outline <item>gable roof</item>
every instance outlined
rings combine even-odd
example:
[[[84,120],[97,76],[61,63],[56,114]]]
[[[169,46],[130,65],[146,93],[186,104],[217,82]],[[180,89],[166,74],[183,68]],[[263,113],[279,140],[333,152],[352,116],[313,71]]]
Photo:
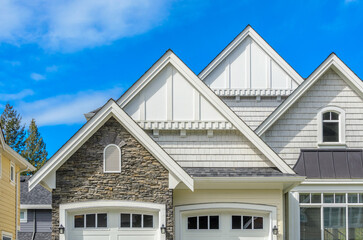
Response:
[[[189,188],[193,191],[193,180],[169,155],[153,140],[150,137],[130,116],[126,114],[112,98],[74,135],[74,136],[53,155],[51,159],[29,180],[29,189],[32,189],[43,180],[49,176],[67,161],[72,155],[75,152],[110,118],[113,117],[134,137],[170,172],[172,173]]]
[[[125,107],[164,67],[170,64],[176,68],[194,88],[198,90],[202,96],[214,106],[221,114],[228,121],[238,130],[270,160],[281,172],[286,173],[294,174],[294,171],[258,136],[253,131],[244,121],[240,118],[202,81],[195,75],[193,71],[170,50],[168,50],[151,68],[120,97],[117,101],[121,108]]]
[[[279,107],[274,110],[270,115],[255,131],[260,137],[263,134],[298,100],[302,96],[314,85],[327,70],[332,69],[350,86],[357,91],[362,98],[363,96],[363,82],[334,52],[328,56],[328,58],[296,89],[294,91]]]
[[[0,128],[0,145],[8,156],[17,163],[21,170],[25,170],[34,171],[37,169],[19,154],[10,147],[5,141],[1,127]]]
[[[222,61],[231,53],[248,37],[252,38],[277,64],[297,82],[300,84],[305,80],[280,56],[250,25],[249,24],[247,27],[228,44],[209,64],[199,73],[198,77],[202,80],[204,80]]]

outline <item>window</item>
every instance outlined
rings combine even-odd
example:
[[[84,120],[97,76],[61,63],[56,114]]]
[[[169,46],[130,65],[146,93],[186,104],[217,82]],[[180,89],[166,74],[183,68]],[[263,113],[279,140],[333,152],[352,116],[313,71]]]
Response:
[[[104,150],[104,172],[107,173],[117,173],[121,172],[121,152],[120,148],[116,145],[115,144],[111,144],[107,146],[106,146]]]
[[[322,110],[319,114],[318,119],[318,127],[319,131],[318,138],[319,143],[323,144],[336,143],[345,143],[345,113],[343,110],[336,107],[327,107]]]
[[[26,223],[27,221],[27,210],[26,209],[22,209],[21,211],[20,209],[20,222]]]
[[[153,228],[154,226],[153,220],[154,216],[153,215],[143,214],[135,214],[125,213],[121,213],[121,217],[120,226],[122,228]]]
[[[219,229],[219,216],[196,216],[192,217],[188,217],[187,222],[187,227],[189,230],[198,229],[203,230],[208,230]]]
[[[91,214],[87,214],[75,215],[74,218],[74,227],[77,228],[107,228],[107,214],[105,213],[99,213],[95,214],[93,213]]]
[[[300,200],[300,240],[326,240],[333,239],[346,240],[361,239],[363,231],[363,194],[359,193],[300,193],[299,202]]]
[[[11,233],[3,232],[2,233],[2,238],[0,239],[5,240],[12,240],[13,238],[12,239],[12,234]]]
[[[10,181],[14,183],[15,181],[15,167],[13,163],[11,163],[10,168]]]
[[[233,215],[232,218],[232,229],[263,229],[263,217],[251,216],[239,216]]]

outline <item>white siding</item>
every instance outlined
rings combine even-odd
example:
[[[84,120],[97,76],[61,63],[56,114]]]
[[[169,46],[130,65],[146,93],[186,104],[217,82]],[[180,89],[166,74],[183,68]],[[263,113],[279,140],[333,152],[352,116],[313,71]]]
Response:
[[[317,115],[319,110],[327,106],[336,106],[346,111],[346,143],[348,148],[363,148],[363,99],[343,80],[334,71],[330,70],[324,74],[318,82],[308,90],[306,94],[299,99],[262,137],[286,162],[292,166],[295,164],[301,149],[312,148],[317,148],[317,136],[318,132],[317,125]]]
[[[214,90],[221,89],[294,89],[297,87],[298,83],[273,60],[270,55],[263,50],[252,38],[248,37],[238,45],[208,76],[204,79],[205,83]]]
[[[153,139],[183,167],[273,167],[274,165],[241,134],[237,131],[223,131],[219,130],[213,132],[213,137],[208,137],[206,131],[187,131],[187,137],[181,137],[178,131],[160,131],[159,137]]]
[[[231,97],[222,97],[222,99],[241,119],[254,130],[282,103],[284,99],[283,97],[281,101],[278,101],[276,97],[262,97],[260,101],[256,101],[256,97],[243,97],[238,101]]]

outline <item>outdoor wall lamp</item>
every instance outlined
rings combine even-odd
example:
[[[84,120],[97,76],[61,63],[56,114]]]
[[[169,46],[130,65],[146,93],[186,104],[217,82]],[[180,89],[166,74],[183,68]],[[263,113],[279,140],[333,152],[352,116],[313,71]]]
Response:
[[[163,223],[160,229],[161,230],[161,234],[166,234],[166,228],[164,224]]]
[[[60,234],[64,234],[65,230],[64,226],[61,224],[59,227],[59,232]]]
[[[273,234],[274,235],[278,235],[278,229],[276,225],[275,225],[272,230]]]

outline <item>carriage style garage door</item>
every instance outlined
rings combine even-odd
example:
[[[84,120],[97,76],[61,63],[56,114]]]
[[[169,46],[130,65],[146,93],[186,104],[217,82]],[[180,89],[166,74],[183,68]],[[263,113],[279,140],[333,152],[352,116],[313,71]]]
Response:
[[[271,227],[274,222],[272,216],[274,213],[269,211],[254,209],[244,209],[236,206],[224,207],[218,206],[210,208],[206,205],[204,209],[194,205],[195,206],[189,206],[194,209],[177,210],[176,212],[178,221],[176,221],[176,234],[176,240],[238,240],[242,239],[251,240],[272,240],[273,238]]]
[[[164,237],[160,231],[160,226],[165,225],[165,205],[161,204],[121,201],[92,201],[94,202],[74,203],[60,205],[60,222],[65,228],[65,233],[60,235],[60,240],[158,240]]]

